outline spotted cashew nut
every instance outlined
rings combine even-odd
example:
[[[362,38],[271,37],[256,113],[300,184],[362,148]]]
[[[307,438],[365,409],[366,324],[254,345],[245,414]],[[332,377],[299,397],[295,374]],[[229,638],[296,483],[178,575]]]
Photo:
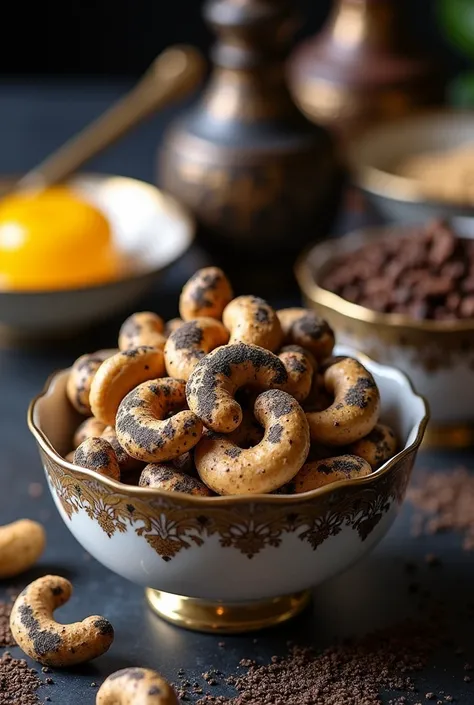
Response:
[[[380,411],[380,395],[372,374],[357,360],[347,357],[328,367],[324,374],[324,383],[327,391],[334,395],[334,401],[329,407],[321,411],[307,412],[307,416],[312,440],[332,446],[342,446],[353,443],[367,435],[377,423]]]
[[[303,407],[306,411],[321,411],[328,408],[332,403],[335,397],[325,388],[324,381],[324,375],[328,368],[335,363],[346,359],[346,356],[330,356],[322,362],[318,364],[317,372],[313,376],[312,385],[308,397],[304,400]]]
[[[324,373],[320,370],[313,375],[311,388],[309,393],[303,403],[303,407],[307,412],[314,411],[321,411],[329,407],[333,401],[333,395],[327,391],[324,385]]]
[[[270,493],[291,480],[298,472],[306,460],[310,445],[309,429],[305,414],[298,402],[289,394],[280,390],[268,390],[258,396],[254,409],[255,417],[266,430],[260,443],[248,449],[242,449],[225,435],[214,437],[204,437],[195,449],[195,462],[200,477],[209,488],[220,495],[246,495]]]
[[[352,455],[347,454],[340,456],[318,460],[306,463],[296,475],[290,483],[283,488],[283,492],[289,494],[297,494],[310,491],[329,484],[342,480],[354,479],[367,476],[372,473],[372,469],[369,463],[362,458]]]
[[[169,683],[156,672],[149,669],[132,667],[120,670],[112,674],[104,681],[97,694],[96,705],[180,705],[174,690]]]
[[[197,271],[184,286],[179,301],[179,310],[181,318],[186,321],[199,317],[209,317],[220,320],[224,309],[233,297],[232,288],[224,272],[219,267],[206,267]]]
[[[271,351],[276,351],[283,341],[283,334],[280,323],[276,313],[266,301],[258,297],[252,296],[239,296],[229,303],[223,313],[223,323],[230,332],[230,343],[242,342],[257,345]]]
[[[117,457],[112,447],[108,441],[102,438],[88,438],[75,449],[73,460],[74,464],[94,471],[113,480],[120,481],[121,472]]]
[[[312,388],[313,375],[316,368],[316,364],[313,356],[306,349],[296,346],[287,346],[282,349],[278,355],[279,358],[283,363],[288,374],[288,383],[286,388],[288,392],[292,394],[297,401],[302,402],[307,398]]]
[[[243,414],[241,406],[234,398],[235,392],[246,384],[266,389],[277,388],[288,383],[288,374],[281,360],[271,352],[258,346],[241,343],[235,343],[217,348],[201,360],[195,368],[186,385],[186,396],[189,407],[203,422],[211,430],[222,433],[230,433],[240,426]]]
[[[156,464],[151,463],[147,465],[142,472],[139,481],[139,486],[176,492],[198,496],[211,496],[212,492],[201,482],[196,478],[176,470],[169,464],[164,463]]]
[[[116,415],[120,402],[131,390],[144,381],[163,376],[165,372],[163,351],[147,346],[142,346],[117,353],[105,361],[100,367],[92,381],[90,395],[90,402],[93,415],[107,426],[115,426]]]
[[[23,573],[34,565],[43,553],[46,545],[46,537],[44,529],[39,523],[27,519],[23,519],[0,527],[0,579],[11,578]]]
[[[239,427],[231,433],[227,434],[227,438],[242,448],[250,448],[260,443],[264,435],[264,430],[255,417],[253,411],[247,409],[243,413],[243,418]],[[210,431],[211,437],[214,432]]]
[[[94,417],[89,417],[79,425],[74,434],[73,439],[73,449],[77,448],[82,442],[88,438],[96,437],[100,437],[104,431],[106,427],[103,423]]]
[[[80,622],[63,625],[54,620],[53,612],[66,603],[72,595],[72,585],[67,579],[58,576],[48,575],[36,580],[26,587],[14,603],[10,618],[10,626],[12,634],[19,647],[31,658],[46,666],[67,667],[87,662],[100,656],[108,650],[114,639],[114,629],[108,620],[100,616],[91,616]]]
[[[125,320],[121,327],[119,332],[118,345],[121,351],[142,346],[148,346],[163,349],[166,341],[166,337],[164,333],[165,324],[162,318],[153,312],[146,311],[134,313]]]
[[[289,308],[276,311],[280,321],[284,336],[284,342],[287,344],[296,344],[306,349],[312,353],[317,361],[321,361],[331,355],[335,342],[335,337],[333,332],[328,323],[313,311],[301,308]]]
[[[387,460],[395,455],[397,448],[397,439],[395,433],[389,426],[382,424],[377,424],[369,434],[360,440],[352,444],[347,447],[347,452],[360,457],[367,461],[373,469],[377,468]]]
[[[98,370],[106,358],[110,356],[110,352],[104,351],[97,351],[97,352],[80,356],[74,363],[69,373],[66,388],[66,393],[69,400],[75,409],[83,415],[88,416],[92,414],[90,403],[90,393],[92,381]]]
[[[136,459],[131,457],[119,443],[115,429],[110,426],[106,426],[102,434],[101,438],[106,440],[109,443],[113,450],[120,469],[121,474],[137,470],[143,468],[143,464]]]
[[[189,451],[199,440],[202,434],[202,422],[193,412],[186,409],[185,381],[168,377],[154,380],[140,384],[125,397],[119,407],[116,420],[116,433],[120,444],[131,457],[148,463],[171,460]],[[172,412],[177,412],[170,418],[166,417]]]
[[[227,344],[230,335],[224,325],[215,319],[207,317],[202,317],[185,323],[169,336],[164,349],[165,362],[167,374],[178,379],[187,380],[198,362],[208,353],[217,347]]]
[[[171,463],[174,469],[187,474],[193,474],[194,470],[195,470],[194,465],[193,457],[191,452],[187,452],[171,460]]]

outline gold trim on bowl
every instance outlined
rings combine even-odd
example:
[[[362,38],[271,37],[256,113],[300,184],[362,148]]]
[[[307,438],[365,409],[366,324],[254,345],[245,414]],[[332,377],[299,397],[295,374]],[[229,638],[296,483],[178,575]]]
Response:
[[[309,605],[312,593],[308,590],[298,593],[261,600],[238,603],[212,601],[176,595],[157,590],[147,588],[145,593],[148,604],[153,611],[164,620],[178,626],[189,630],[219,634],[235,634],[255,631],[275,626],[291,619],[300,613]]]

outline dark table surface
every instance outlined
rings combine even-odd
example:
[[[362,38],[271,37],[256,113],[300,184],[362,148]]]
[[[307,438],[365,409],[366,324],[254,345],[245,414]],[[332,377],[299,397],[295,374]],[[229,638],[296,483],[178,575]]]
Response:
[[[49,694],[51,702],[72,705],[94,703],[96,690],[90,683],[99,683],[114,670],[131,665],[154,667],[173,681],[182,667],[192,680],[211,666],[230,674],[243,656],[265,662],[274,654],[283,653],[288,639],[325,648],[337,637],[363,634],[415,613],[417,602],[409,588],[414,578],[405,571],[406,562],[418,563],[417,583],[446,601],[455,644],[468,650],[472,642],[472,623],[465,618],[465,607],[471,602],[474,579],[474,555],[462,551],[460,537],[449,535],[415,538],[410,535],[411,508],[407,503],[389,534],[371,555],[341,576],[316,589],[311,607],[300,617],[283,627],[260,633],[255,644],[254,635],[225,638],[226,648],[217,647],[222,637],[186,632],[160,621],[145,605],[143,590],[108,571],[88,556],[64,526],[48,493],[37,451],[25,421],[27,406],[52,370],[69,365],[79,353],[114,343],[119,321],[113,321],[74,340],[34,349],[0,348],[0,524],[25,516],[43,522],[48,534],[48,548],[36,569],[18,581],[19,586],[48,571],[71,578],[76,595],[59,613],[63,621],[82,619],[92,612],[109,618],[116,628],[116,639],[109,653],[85,668],[54,673],[54,684],[40,690],[41,701]],[[124,86],[86,85],[64,86],[0,85],[0,153],[3,172],[17,172],[27,169],[98,114],[123,91]],[[155,147],[170,113],[154,119],[94,164],[94,169],[153,180]],[[422,701],[427,691],[451,693],[460,703],[474,703],[474,685],[464,683],[463,659],[455,656],[453,648],[435,654],[429,667],[417,679],[421,694],[412,701]],[[142,305],[158,308],[165,317],[176,315],[176,294],[188,275],[207,258],[196,247],[179,265],[172,268],[155,292]],[[442,469],[471,464],[474,457],[469,451],[426,453],[421,452],[417,468]],[[442,560],[441,568],[430,568],[423,559],[427,553],[436,553]],[[41,497],[30,497],[30,483],[41,483],[43,490]],[[0,584],[0,599],[12,584]],[[283,298],[273,304],[290,303]]]

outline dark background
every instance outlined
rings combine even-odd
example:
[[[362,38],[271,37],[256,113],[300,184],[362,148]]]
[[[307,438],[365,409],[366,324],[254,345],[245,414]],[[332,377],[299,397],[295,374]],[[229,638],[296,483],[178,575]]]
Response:
[[[211,36],[201,18],[202,0],[81,0],[33,2],[29,0],[5,0],[1,4],[2,12],[0,50],[0,75],[6,78],[41,76],[49,77],[76,76],[105,78],[138,76],[165,46],[178,42],[190,42],[206,49],[211,41]],[[439,55],[443,55],[453,73],[462,66],[462,60],[443,39],[436,22],[436,0],[407,0],[407,22],[412,26],[417,42],[429,45]],[[295,0],[295,8],[300,8],[305,19],[300,36],[313,33],[320,27],[328,13],[331,0],[309,0],[302,2]]]

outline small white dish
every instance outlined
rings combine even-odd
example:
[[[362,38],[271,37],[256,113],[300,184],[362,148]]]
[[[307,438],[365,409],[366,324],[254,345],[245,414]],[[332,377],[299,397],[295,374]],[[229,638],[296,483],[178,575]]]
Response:
[[[116,313],[140,298],[151,286],[165,268],[181,257],[189,247],[194,237],[194,223],[187,210],[174,199],[150,184],[134,179],[117,176],[83,174],[71,179],[68,185],[99,208],[107,217],[111,226],[112,236],[127,266],[121,278],[105,284],[81,288],[38,292],[0,291],[0,326],[15,334],[37,337],[72,330],[98,322]]]

